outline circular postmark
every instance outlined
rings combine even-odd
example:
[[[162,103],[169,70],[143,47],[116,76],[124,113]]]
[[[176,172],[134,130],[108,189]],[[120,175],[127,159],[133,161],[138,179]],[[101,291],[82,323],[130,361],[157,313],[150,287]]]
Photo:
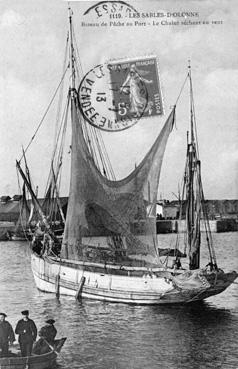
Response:
[[[127,3],[127,2],[120,0],[107,0],[105,1],[101,1],[91,6],[84,12],[83,16],[90,14],[96,15],[96,17],[100,19],[102,17],[116,18],[116,19],[129,16],[128,15],[128,14],[133,13],[137,14],[138,12],[132,5]]]
[[[151,108],[151,101],[149,101],[149,96],[146,84],[154,81],[146,79],[142,76],[143,71],[138,68],[135,61],[134,61],[116,62],[104,64],[100,64],[91,69],[83,78],[79,86],[78,91],[79,107],[83,116],[87,122],[100,129],[107,131],[120,131],[128,128],[137,123],[139,119],[147,115]]]

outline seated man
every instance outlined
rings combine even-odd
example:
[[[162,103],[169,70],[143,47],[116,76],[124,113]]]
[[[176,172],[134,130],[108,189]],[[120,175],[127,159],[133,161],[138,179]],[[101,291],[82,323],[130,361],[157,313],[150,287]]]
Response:
[[[41,328],[39,332],[39,336],[46,340],[50,345],[52,345],[54,344],[54,340],[57,333],[57,331],[55,327],[54,326],[55,320],[53,319],[49,319],[45,321],[46,325]]]
[[[49,319],[45,321],[46,325],[42,327],[39,331],[39,334],[40,338],[36,343],[33,350],[33,353],[39,355],[49,352],[53,349],[54,345],[54,340],[57,333],[57,331],[55,327],[54,326],[55,320],[51,319]]]

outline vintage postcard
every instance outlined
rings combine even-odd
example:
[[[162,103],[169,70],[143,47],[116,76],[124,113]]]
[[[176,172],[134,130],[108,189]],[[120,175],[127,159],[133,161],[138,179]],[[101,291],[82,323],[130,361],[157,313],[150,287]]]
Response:
[[[105,1],[23,0],[5,0],[0,2],[0,311],[0,368],[123,369],[184,369],[191,368],[238,369],[237,343],[238,327],[237,287],[238,265],[238,128],[237,121],[238,55],[237,46],[238,24],[238,0],[109,0]]]

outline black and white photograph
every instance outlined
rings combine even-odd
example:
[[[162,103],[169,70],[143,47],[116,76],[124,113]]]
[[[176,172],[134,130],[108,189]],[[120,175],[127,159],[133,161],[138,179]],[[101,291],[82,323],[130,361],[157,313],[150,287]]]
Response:
[[[0,310],[0,369],[238,369],[238,54],[237,47],[238,25],[238,4],[236,0],[108,0],[102,1],[80,0],[0,0]]]

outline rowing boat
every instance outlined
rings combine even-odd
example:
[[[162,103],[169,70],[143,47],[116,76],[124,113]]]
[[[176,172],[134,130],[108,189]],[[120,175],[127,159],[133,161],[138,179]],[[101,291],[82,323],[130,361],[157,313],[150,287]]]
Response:
[[[51,351],[41,355],[34,355],[27,357],[21,357],[17,355],[19,354],[10,353],[11,356],[7,357],[0,358],[0,369],[48,369],[52,368],[60,351],[64,344],[67,338],[62,338],[55,341],[54,347],[52,347]]]

